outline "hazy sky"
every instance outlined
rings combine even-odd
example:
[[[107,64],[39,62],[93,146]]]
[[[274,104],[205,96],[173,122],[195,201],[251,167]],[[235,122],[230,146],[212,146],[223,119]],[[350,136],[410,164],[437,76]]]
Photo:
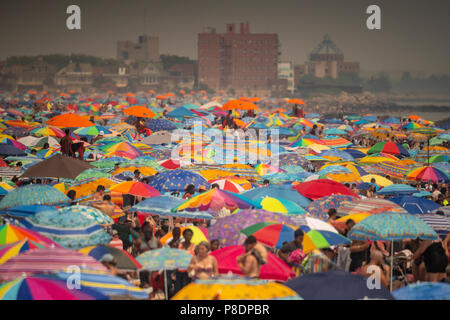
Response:
[[[386,1],[362,0],[169,0],[1,0],[0,5],[0,60],[12,55],[30,55],[54,53],[81,53],[109,57],[116,57],[116,40],[137,40],[138,35],[146,33],[160,36],[160,52],[197,58],[197,35],[206,26],[215,27],[218,32],[225,32],[225,23],[249,22],[251,33],[278,33],[282,48],[282,59],[301,65],[326,33],[330,34],[348,61],[360,61],[362,70],[372,72],[379,71],[398,72],[403,70],[450,74],[450,35],[450,0],[392,0]],[[66,27],[66,9],[71,3],[81,6],[82,31],[69,31]],[[371,31],[366,28],[366,8],[372,4],[380,5],[382,12],[382,30]]]

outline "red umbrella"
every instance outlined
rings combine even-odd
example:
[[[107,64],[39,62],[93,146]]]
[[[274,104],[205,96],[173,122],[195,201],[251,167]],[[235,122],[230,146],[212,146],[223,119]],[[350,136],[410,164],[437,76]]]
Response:
[[[180,162],[176,160],[168,159],[170,160],[166,160],[160,163],[161,166],[167,169],[176,169],[180,168]]]
[[[291,188],[297,190],[301,194],[306,197],[313,200],[326,196],[337,194],[353,196],[359,198],[353,191],[346,187],[342,184],[333,180],[325,179],[320,179],[301,183]]]
[[[217,258],[219,273],[226,274],[231,271],[234,274],[243,275],[237,263],[236,258],[245,253],[245,248],[242,246],[233,245],[211,252],[211,255]],[[295,274],[291,268],[283,261],[272,253],[268,252],[268,256],[267,263],[261,266],[260,273],[260,278],[263,279],[283,281],[287,281],[290,277],[295,277]]]

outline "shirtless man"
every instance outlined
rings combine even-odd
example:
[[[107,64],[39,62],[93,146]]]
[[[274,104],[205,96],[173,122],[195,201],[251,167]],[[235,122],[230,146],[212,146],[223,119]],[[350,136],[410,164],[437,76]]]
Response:
[[[253,236],[249,236],[245,241],[244,245],[246,253],[237,257],[237,261],[238,265],[245,276],[252,278],[259,278],[260,272],[260,267],[261,263],[258,259],[258,253],[254,249],[257,243],[257,239]]]

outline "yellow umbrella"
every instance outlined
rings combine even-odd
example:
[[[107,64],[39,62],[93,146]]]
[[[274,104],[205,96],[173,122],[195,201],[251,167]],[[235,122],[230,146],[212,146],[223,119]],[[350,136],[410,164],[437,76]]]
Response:
[[[390,162],[398,162],[399,160],[399,159],[394,157],[392,158],[380,156],[366,156],[366,157],[359,159],[359,163],[371,163]]]
[[[188,226],[190,227],[181,227],[180,229],[182,234],[186,229],[190,229],[193,233],[193,235],[191,241],[195,246],[203,241],[209,242],[202,230],[197,227],[193,226]],[[167,243],[173,238],[172,233],[172,231],[161,238],[160,240],[163,245]]]
[[[312,144],[308,146],[307,147],[309,148],[314,151],[314,152],[319,153],[325,150],[329,150],[331,148],[325,145],[317,144]]]
[[[159,172],[158,171],[150,167],[146,166],[131,166],[127,167],[121,167],[113,171],[112,175],[114,175],[114,176],[126,171],[133,172],[136,170],[139,170],[142,175],[146,176],[150,176],[154,175]]]
[[[188,285],[178,292],[171,300],[259,300],[282,299],[301,299],[295,291],[279,283],[260,280],[230,279],[225,279],[211,280],[198,280]]]
[[[67,187],[64,183],[57,183],[59,184],[54,184],[56,185],[52,186],[63,193],[66,193]]]
[[[371,181],[371,179],[375,179],[375,184],[380,185],[378,186],[385,187],[394,184],[393,182],[386,178],[379,175],[373,174],[369,174],[361,177],[364,182],[370,183]]]
[[[358,223],[372,214],[366,213],[355,213],[357,214],[353,214],[347,215],[338,219],[336,219],[336,222],[345,222],[350,219]]]
[[[335,181],[342,183],[357,183],[362,182],[361,177],[358,173],[350,172],[352,173],[343,173],[335,174],[329,173],[331,174],[326,174],[325,176]]]

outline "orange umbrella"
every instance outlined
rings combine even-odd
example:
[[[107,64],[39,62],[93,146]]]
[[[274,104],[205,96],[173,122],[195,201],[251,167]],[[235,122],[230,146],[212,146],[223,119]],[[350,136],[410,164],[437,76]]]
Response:
[[[223,105],[222,110],[233,110],[237,109],[244,110],[254,110],[258,109],[258,106],[252,103],[238,100],[230,100],[225,104]]]
[[[300,104],[304,105],[305,104],[303,100],[299,99],[290,99],[286,102],[293,104]]]
[[[239,100],[247,102],[249,102],[250,98],[244,97],[240,97]]]
[[[143,106],[134,106],[121,111],[129,115],[144,118],[151,118],[155,117],[155,114],[149,109]]]
[[[63,92],[59,94],[59,96],[64,97],[69,97],[69,94]]]
[[[164,95],[167,97],[174,97],[176,96],[172,93],[168,93]]]
[[[26,92],[31,95],[36,95],[37,93],[38,92],[34,90],[30,90]]]
[[[239,119],[233,119],[234,123],[240,127],[242,127],[246,126],[246,123]]]
[[[261,101],[261,98],[257,97],[252,97],[254,98],[250,98],[249,101],[250,102],[257,102]]]
[[[180,90],[179,93],[184,95],[185,93],[185,91],[184,90]]]
[[[422,118],[421,117],[417,115],[411,115],[407,118],[414,120],[418,120]]]
[[[157,98],[155,99],[166,100],[167,100],[167,97],[160,95],[159,95],[155,97]]]
[[[199,91],[200,94],[206,94],[206,91],[204,90]]]
[[[133,97],[136,95],[133,93],[127,93],[123,96],[128,97]]]
[[[154,94],[155,94],[155,91],[151,89],[150,88],[149,93]]]
[[[69,94],[74,94],[77,92],[75,90],[71,90],[70,89]]]
[[[84,117],[71,113],[67,113],[65,114],[59,115],[52,118],[45,122],[48,124],[57,127],[64,128],[84,127],[88,127],[96,125]]]

